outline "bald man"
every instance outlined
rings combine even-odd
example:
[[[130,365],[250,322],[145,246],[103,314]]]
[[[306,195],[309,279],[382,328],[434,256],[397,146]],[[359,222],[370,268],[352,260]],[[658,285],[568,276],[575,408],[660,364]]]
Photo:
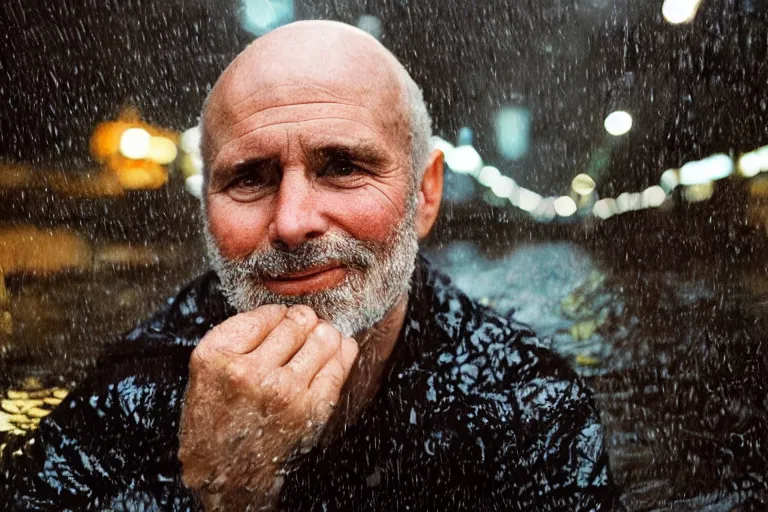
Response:
[[[347,25],[318,21],[290,24],[255,41],[226,68],[208,97],[202,114],[205,236],[213,269],[193,282],[149,321],[128,334],[118,352],[111,355],[4,461],[0,501],[17,510],[543,510],[609,510],[621,507],[610,480],[598,417],[587,391],[564,362],[537,342],[530,330],[471,301],[418,254],[418,241],[428,235],[437,217],[442,191],[442,154],[429,150],[430,123],[421,92],[397,60],[372,37]]]

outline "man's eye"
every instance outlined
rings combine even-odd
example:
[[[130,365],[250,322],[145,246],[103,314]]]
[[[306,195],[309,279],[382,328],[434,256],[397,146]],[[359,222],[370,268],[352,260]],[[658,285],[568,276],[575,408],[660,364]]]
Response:
[[[342,160],[330,161],[321,174],[330,177],[348,177],[363,172],[362,169],[348,161]]]
[[[265,177],[258,174],[248,174],[234,178],[229,184],[227,188],[228,195],[237,201],[246,202],[257,200],[270,192],[273,184],[271,180],[265,179]]]
[[[264,185],[264,181],[255,176],[242,176],[235,179],[231,182],[230,187],[255,188],[259,187]]]

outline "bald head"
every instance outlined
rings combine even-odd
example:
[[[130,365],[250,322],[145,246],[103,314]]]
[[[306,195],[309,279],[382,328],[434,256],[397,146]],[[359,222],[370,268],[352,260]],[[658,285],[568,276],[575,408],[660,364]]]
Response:
[[[201,119],[203,136],[202,145],[203,158],[207,173],[225,141],[231,138],[247,121],[241,113],[284,107],[287,113],[295,104],[339,102],[364,105],[370,112],[369,122],[378,124],[384,136],[395,138],[408,154],[413,177],[419,179],[429,155],[428,142],[431,135],[431,122],[420,90],[397,59],[380,43],[364,31],[341,23],[329,21],[300,21],[281,27],[254,41],[224,71],[206,100]]]

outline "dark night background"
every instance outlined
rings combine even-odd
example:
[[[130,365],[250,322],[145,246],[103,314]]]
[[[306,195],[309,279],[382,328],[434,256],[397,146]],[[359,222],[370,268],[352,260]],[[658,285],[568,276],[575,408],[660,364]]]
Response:
[[[614,473],[630,510],[764,510],[768,505],[764,444],[768,431],[767,362],[763,347],[768,292],[766,183],[760,176],[747,180],[734,177],[718,182],[711,200],[688,204],[677,190],[666,208],[627,213],[607,219],[540,223],[510,205],[489,204],[478,190],[467,201],[446,201],[438,228],[425,249],[473,296],[533,324],[592,386],[603,414]],[[768,143],[768,0],[704,0],[692,23],[672,26],[661,17],[661,1],[599,0],[492,0],[476,2],[427,0],[296,1],[296,19],[334,19],[354,24],[364,14],[377,16],[383,24],[382,42],[403,62],[424,90],[437,134],[454,143],[461,126],[473,128],[477,152],[521,185],[545,195],[567,195],[573,176],[590,168],[601,198],[658,185],[662,171],[720,152],[736,156]],[[203,99],[225,65],[254,37],[241,27],[239,0],[64,0],[56,2],[5,0],[0,7],[0,174],[20,165],[41,176],[60,171],[68,181],[101,168],[89,155],[89,138],[98,123],[116,118],[125,105],[134,105],[148,123],[180,132],[195,125]],[[62,194],[49,184],[6,186],[0,177],[0,314],[0,379],[0,390],[18,387],[31,375],[47,386],[71,387],[116,334],[132,326],[205,265],[199,238],[198,201],[185,192],[177,174],[161,189],[105,198]],[[20,264],[3,269],[3,253],[17,252],[27,228],[75,237],[86,245],[89,263],[52,273]],[[531,145],[523,159],[507,161],[496,149],[494,114],[504,105],[526,106],[532,112]],[[634,128],[622,138],[606,135],[602,119],[617,107],[632,111]],[[57,252],[56,241],[40,251]]]

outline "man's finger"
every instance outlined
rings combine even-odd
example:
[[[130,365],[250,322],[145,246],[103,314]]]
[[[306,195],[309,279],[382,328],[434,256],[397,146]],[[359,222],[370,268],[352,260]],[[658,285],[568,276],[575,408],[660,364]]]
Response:
[[[318,319],[313,310],[307,306],[301,305],[288,307],[284,318],[268,335],[259,348],[251,354],[255,366],[267,370],[285,365],[304,344],[308,335],[317,325]]]
[[[309,334],[304,344],[286,365],[300,380],[303,387],[307,387],[318,372],[333,356],[339,352],[341,341],[341,334],[329,324],[321,320]]]
[[[268,335],[284,318],[288,309],[285,305],[265,305],[254,310],[237,314],[226,320],[214,328],[203,338],[198,346],[204,345],[208,348],[223,352],[228,352],[238,354],[245,354],[254,350],[265,340]]]
[[[358,354],[358,346],[356,341],[351,338],[343,338],[339,348],[332,358],[319,370],[312,380],[309,387],[310,393],[322,397],[338,397],[340,392],[350,373]]]

